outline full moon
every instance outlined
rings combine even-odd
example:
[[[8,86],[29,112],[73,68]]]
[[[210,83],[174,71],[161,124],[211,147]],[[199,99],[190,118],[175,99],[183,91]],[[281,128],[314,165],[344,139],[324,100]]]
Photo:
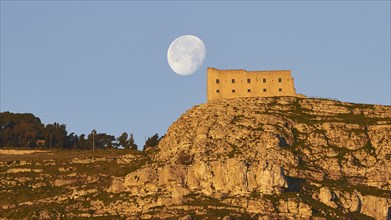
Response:
[[[175,39],[170,45],[167,52],[167,59],[170,66],[172,70],[176,73],[180,75],[189,75],[195,73],[202,65],[205,58],[206,52],[206,47],[201,39],[193,35],[184,35]]]

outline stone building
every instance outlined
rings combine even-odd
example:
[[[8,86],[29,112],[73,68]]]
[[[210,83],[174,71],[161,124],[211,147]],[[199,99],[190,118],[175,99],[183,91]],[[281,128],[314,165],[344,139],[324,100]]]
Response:
[[[225,99],[245,97],[261,97],[284,96],[294,96],[305,97],[300,94],[296,94],[296,91],[294,87],[294,80],[291,74],[291,70],[281,70],[259,71],[247,71],[242,69],[232,70],[220,70],[213,68],[207,68],[207,100],[210,101],[220,99]]]

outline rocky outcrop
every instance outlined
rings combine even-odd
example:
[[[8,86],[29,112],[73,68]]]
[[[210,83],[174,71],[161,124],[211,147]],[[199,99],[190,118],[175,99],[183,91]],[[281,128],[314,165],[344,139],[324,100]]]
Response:
[[[326,187],[322,187],[319,192],[317,192],[312,196],[316,197],[321,202],[335,209],[338,208],[343,208],[347,212],[353,213],[356,212],[360,212],[368,216],[370,216],[376,219],[386,219],[390,215],[389,211],[391,202],[391,198],[387,196],[384,197],[371,195],[364,195],[356,190],[350,191],[352,192],[342,190],[337,188],[333,189]]]
[[[247,98],[215,101],[193,107],[172,124],[156,149],[145,152],[134,152],[112,156],[106,155],[59,159],[55,155],[40,161],[7,161],[0,164],[2,195],[0,217],[7,217],[11,213],[19,213],[32,207],[31,212],[21,217],[57,216],[90,218],[95,217],[142,219],[159,218],[196,219],[201,218],[218,219],[386,219],[391,217],[391,106],[355,104],[322,99],[308,99],[293,97],[275,97],[271,98]],[[13,192],[26,192],[27,188],[39,193],[34,202],[17,196],[15,201]]]
[[[273,202],[272,207],[287,218],[305,218],[312,216],[313,202],[324,203],[328,210],[318,210],[317,214],[334,217],[356,215],[370,216],[377,219],[386,218],[390,207],[391,173],[390,153],[391,145],[391,108],[386,106],[378,106],[344,103],[328,100],[283,97],[279,98],[254,98],[227,100],[221,100],[194,107],[180,117],[170,128],[158,148],[159,152],[153,157],[157,167],[147,167],[127,175],[121,182],[120,192],[129,192],[135,195],[167,191],[168,204],[186,204],[188,194],[197,193],[223,201],[227,197],[247,197],[247,201],[239,206],[247,210],[249,201],[256,201],[251,196],[258,195],[258,201],[278,200],[286,195],[293,196],[284,203]],[[376,203],[368,198],[380,198]],[[375,203],[383,208],[374,208]],[[365,195],[369,189],[371,195]],[[252,208],[252,213],[256,213],[256,209]],[[118,180],[113,185],[118,185]]]
[[[284,177],[282,168],[267,162],[260,164],[248,164],[242,161],[238,161],[235,159],[229,159],[225,161],[213,161],[207,162],[203,161],[197,162],[189,166],[181,165],[168,165],[156,168],[148,167],[129,174],[124,179],[124,185],[127,191],[136,191],[139,193],[146,191],[154,191],[158,187],[164,188],[182,186],[192,190],[201,192],[207,196],[212,196],[216,194],[235,195],[245,195],[249,192],[256,192],[269,195],[280,194],[283,190],[287,188],[287,183]],[[110,189],[112,192],[124,190],[114,190],[114,188],[124,188],[122,187],[113,187]],[[114,186],[118,185],[118,181],[115,185]]]

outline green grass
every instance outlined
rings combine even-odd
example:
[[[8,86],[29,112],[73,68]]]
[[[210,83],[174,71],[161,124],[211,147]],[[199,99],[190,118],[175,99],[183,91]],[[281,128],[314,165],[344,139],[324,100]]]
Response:
[[[10,210],[2,210],[2,212],[0,212],[0,217],[2,217],[8,219],[39,219],[39,213],[44,210],[47,210],[50,214],[51,212],[53,218],[51,219],[57,219],[57,216],[62,216],[61,220],[62,219],[63,219],[65,211],[63,205],[58,203],[48,203],[50,204],[45,204],[38,206],[20,206],[14,209]]]
[[[334,180],[330,179],[326,179],[322,181],[318,182],[324,186],[325,186],[342,190],[351,193],[355,190],[359,192],[363,195],[371,195],[379,197],[390,198],[391,200],[391,192],[387,190],[383,190],[376,187],[359,184],[355,185],[347,184],[349,181],[348,182],[349,177],[345,177],[345,179]],[[355,177],[359,179],[361,178],[359,177]]]
[[[30,172],[12,173],[3,173],[0,177],[9,180],[13,180],[17,182],[17,186],[1,186],[0,206],[5,205],[16,205],[18,206],[0,212],[0,217],[6,218],[19,219],[27,218],[34,220],[40,211],[51,208],[65,215],[69,212],[76,213],[82,213],[86,211],[75,210],[65,211],[65,208],[73,204],[82,203],[84,208],[89,209],[90,203],[90,199],[94,200],[98,199],[104,202],[106,205],[116,201],[121,195],[126,197],[130,195],[124,193],[111,196],[105,191],[111,184],[112,176],[123,176],[139,168],[144,165],[152,162],[151,156],[156,152],[143,152],[128,150],[104,150],[90,151],[68,150],[55,150],[50,152],[19,155],[1,155],[0,161],[13,166],[7,167],[1,167],[2,173],[11,168],[22,168],[42,169],[43,171],[39,173]],[[39,200],[49,199],[58,196],[71,196],[74,187],[78,190],[97,189],[96,193],[84,195],[74,199],[70,198],[62,202],[57,201],[34,204]],[[139,156],[139,157],[126,164],[118,164],[116,159],[126,154],[131,154]],[[52,183],[57,179],[70,179],[76,181],[66,185],[55,187]],[[99,159],[87,164],[71,163],[73,158],[88,159]],[[40,182],[46,185],[32,190],[31,185]],[[20,166],[15,161],[29,161],[31,164]],[[61,172],[57,169],[61,167],[66,168],[72,167],[72,170],[65,172]],[[44,161],[53,160],[56,165],[45,165]],[[95,182],[87,183],[87,177],[93,177]],[[17,205],[28,201],[34,203],[31,205]],[[76,176],[67,176],[68,174],[76,172]],[[105,161],[98,160],[105,157]],[[114,219],[119,219],[118,216]],[[22,180],[26,182],[21,183]]]
[[[199,194],[190,194],[185,197],[189,200],[186,203],[186,205],[201,206],[219,206],[224,205],[218,199],[211,197],[206,196],[202,196]]]
[[[254,128],[251,128],[251,131],[259,131],[263,132],[264,130],[264,128],[262,127],[258,127]]]
[[[65,161],[66,163],[68,159],[88,157],[98,157],[117,158],[123,155],[128,154],[140,155],[144,155],[149,154],[146,152],[133,150],[123,149],[99,150],[91,151],[93,150],[69,150],[53,149],[55,150],[50,150],[46,152],[40,152],[30,154],[10,155],[0,154],[0,162],[26,161],[41,162],[44,160],[56,159],[55,160],[60,162]],[[33,150],[35,149],[30,149]]]
[[[14,187],[13,187],[11,192],[1,192],[0,205],[11,204],[18,204],[29,201],[35,201],[41,199],[48,198],[63,194],[68,192],[70,191],[66,189],[63,187],[49,186],[45,186],[35,189],[30,188],[32,187],[26,186],[16,186]]]

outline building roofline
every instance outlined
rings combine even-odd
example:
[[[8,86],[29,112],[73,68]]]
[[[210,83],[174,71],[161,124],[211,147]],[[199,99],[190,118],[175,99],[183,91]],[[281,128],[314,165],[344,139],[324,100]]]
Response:
[[[212,67],[207,67],[207,69],[211,69],[219,71],[243,71],[251,73],[252,72],[271,72],[286,71],[291,71],[289,72],[293,71],[288,69],[282,70],[283,69],[277,70],[253,70],[237,69],[219,69]]]

